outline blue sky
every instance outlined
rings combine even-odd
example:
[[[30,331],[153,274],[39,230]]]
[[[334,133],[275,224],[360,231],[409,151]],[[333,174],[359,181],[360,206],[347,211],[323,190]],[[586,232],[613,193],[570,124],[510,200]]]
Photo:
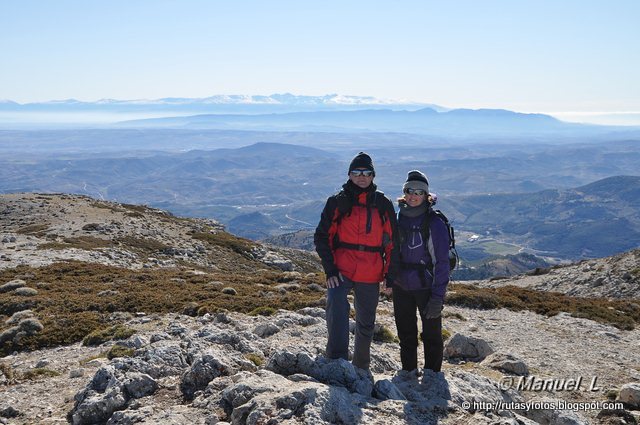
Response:
[[[126,99],[173,97],[205,97],[218,94],[255,94],[290,93],[308,95],[335,93],[436,103],[447,107],[502,108],[520,111],[592,114],[640,111],[640,0],[593,1],[589,0],[333,1],[260,1],[148,0],[70,1],[1,0],[0,5],[0,99],[10,99],[21,103],[71,98],[89,101],[103,98]]]

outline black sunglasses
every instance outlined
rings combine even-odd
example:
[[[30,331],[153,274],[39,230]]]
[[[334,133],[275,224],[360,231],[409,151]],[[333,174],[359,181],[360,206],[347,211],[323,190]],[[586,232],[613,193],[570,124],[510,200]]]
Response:
[[[373,173],[373,171],[369,170],[361,170],[357,169],[351,171],[350,174],[355,177],[361,176],[370,177]]]

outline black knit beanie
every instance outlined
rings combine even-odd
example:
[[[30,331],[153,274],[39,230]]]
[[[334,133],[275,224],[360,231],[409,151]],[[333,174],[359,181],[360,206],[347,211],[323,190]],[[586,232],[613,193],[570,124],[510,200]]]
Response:
[[[373,176],[375,176],[375,171],[372,159],[367,153],[363,152],[359,152],[352,160],[350,164],[348,173],[358,168],[362,168],[367,169],[373,171]]]
[[[408,173],[407,179],[403,186],[403,190],[408,188],[415,189],[420,189],[424,190],[428,195],[429,191],[429,186],[427,178],[425,174],[417,170],[413,170]]]

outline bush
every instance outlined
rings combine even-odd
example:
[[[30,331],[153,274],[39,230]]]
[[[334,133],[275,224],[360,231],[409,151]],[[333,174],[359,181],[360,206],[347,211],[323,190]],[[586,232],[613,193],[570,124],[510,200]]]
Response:
[[[275,308],[266,306],[262,306],[255,309],[248,313],[249,315],[254,316],[260,315],[263,316],[270,316],[274,315],[277,311]]]
[[[15,313],[7,320],[6,320],[5,324],[10,325],[14,325],[25,319],[30,318],[32,318],[34,314],[31,310],[23,310]]]
[[[614,402],[618,395],[618,391],[616,390],[608,390],[605,395],[607,399]]]
[[[121,340],[126,339],[135,334],[135,330],[126,327],[122,325],[117,325],[104,329],[99,329],[92,332],[86,336],[83,340],[83,345],[88,346],[97,346],[111,340]]]
[[[0,363],[0,374],[4,376],[9,383],[13,381],[14,377],[13,369],[12,369],[10,365],[4,363]]]
[[[454,284],[451,291],[447,296],[447,303],[470,308],[483,309],[506,308],[513,311],[519,311],[526,310],[548,316],[552,316],[561,312],[567,312],[573,316],[592,320],[602,323],[609,324],[624,330],[632,330],[640,320],[640,309],[637,303],[632,300],[610,300],[599,298],[591,298],[573,297],[559,293],[538,291],[511,286],[507,286],[496,288],[482,288],[472,285]]]
[[[248,354],[244,354],[244,357],[249,360],[253,363],[258,367],[262,366],[264,363],[264,359],[260,356],[256,354],[252,353],[246,353]]]
[[[239,254],[246,255],[254,248],[255,244],[250,240],[238,237],[223,231],[219,231],[215,233],[193,233],[192,238],[206,242],[211,245],[231,250]]]
[[[18,288],[14,291],[16,295],[27,297],[32,296],[38,295],[38,291],[35,289],[27,287],[20,287],[22,288]]]
[[[441,333],[443,341],[444,341],[448,340],[451,336],[451,332],[444,328],[442,328]]]
[[[12,335],[7,345],[0,344],[0,357],[20,350],[35,350],[80,342],[92,332],[105,329],[123,322],[110,320],[114,312],[158,314],[181,313],[190,302],[198,303],[196,314],[201,315],[222,312],[236,312],[246,314],[260,307],[268,307],[293,311],[306,307],[323,305],[322,293],[313,291],[304,283],[294,296],[271,291],[269,298],[257,295],[257,289],[274,287],[282,273],[268,270],[256,272],[256,261],[233,253],[224,253],[223,258],[215,258],[218,269],[206,271],[206,275],[196,275],[180,268],[172,268],[133,270],[108,265],[75,261],[66,261],[38,267],[21,266],[0,270],[0,284],[18,279],[30,282],[49,282],[38,287],[39,294],[28,298],[16,296],[13,292],[0,295],[0,335],[13,325],[3,323],[14,313],[29,309],[38,317],[44,327],[42,331],[34,335],[21,338],[18,343],[14,344]],[[222,294],[220,290],[226,286],[236,291],[234,296]],[[119,291],[108,297],[96,297],[102,291]],[[186,283],[177,285],[174,279],[180,279]],[[221,282],[214,285],[208,282]]]
[[[88,363],[96,359],[103,358],[107,358],[108,351],[106,352],[102,352],[98,354],[87,357],[83,359],[79,360],[78,364],[81,366],[85,366]]]
[[[373,339],[375,341],[389,343],[395,342],[399,342],[398,338],[386,327],[383,325],[377,326],[374,332]]]
[[[34,380],[39,378],[54,377],[59,376],[60,372],[45,368],[35,368],[27,371],[21,374],[20,378],[24,380]]]
[[[58,250],[70,248],[75,248],[85,250],[91,250],[99,248],[111,247],[113,245],[111,241],[107,239],[98,238],[90,236],[82,236],[78,237],[71,237],[63,238],[63,242],[51,242],[39,245],[37,249],[49,249]]]
[[[117,345],[112,346],[110,350],[108,351],[106,355],[109,360],[111,360],[117,357],[132,357],[134,354],[135,350],[132,348],[130,348],[119,345],[115,344]]]
[[[189,316],[194,317],[197,315],[200,308],[199,304],[195,302],[189,302],[184,306],[182,310],[182,314]]]
[[[0,286],[0,293],[9,292],[14,290],[18,288],[24,287],[26,286],[26,282],[22,280],[18,279],[15,279]]]
[[[20,234],[31,235],[41,236],[45,233],[48,228],[48,225],[44,224],[33,224],[35,225],[31,225],[23,227],[17,230],[16,233]]]
[[[467,319],[459,313],[454,313],[446,311],[444,311],[443,314],[443,318],[453,318],[457,319],[461,321],[467,321]]]

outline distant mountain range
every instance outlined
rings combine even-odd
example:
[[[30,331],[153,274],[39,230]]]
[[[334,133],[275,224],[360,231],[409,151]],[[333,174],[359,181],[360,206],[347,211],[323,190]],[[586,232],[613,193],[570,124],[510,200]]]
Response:
[[[572,138],[597,137],[614,135],[627,137],[640,135],[640,127],[618,126],[603,126],[568,123],[544,114],[515,112],[501,109],[452,109],[433,104],[400,100],[381,99],[369,96],[354,96],[334,94],[319,96],[304,96],[285,93],[268,95],[219,95],[202,98],[172,98],[127,100],[105,99],[89,102],[72,99],[20,104],[9,100],[0,101],[0,129],[19,129],[73,128],[89,126],[113,126],[121,128],[199,129],[273,131],[354,133],[387,132],[425,135],[449,139],[472,138],[520,138],[533,137]]]
[[[349,162],[358,149],[349,138],[298,134],[297,140],[321,147],[325,138],[334,147],[330,150],[290,144],[262,142],[243,147],[181,152],[120,152],[116,155],[105,149],[141,149],[148,143],[155,147],[162,138],[187,146],[188,140],[197,140],[204,146],[228,145],[238,134],[207,130],[186,132],[174,130],[93,130],[86,132],[0,132],[0,192],[61,192],[86,194],[102,199],[131,203],[143,203],[182,215],[215,218],[239,235],[256,239],[315,227],[325,199],[346,181]],[[520,248],[546,256],[568,259],[608,255],[637,247],[640,241],[640,177],[635,177],[640,159],[640,144],[632,140],[573,145],[533,143],[430,147],[419,140],[399,138],[408,145],[380,147],[370,150],[375,160],[378,186],[393,199],[399,195],[408,170],[419,169],[427,173],[433,190],[439,194],[439,205],[454,223],[456,230],[480,235],[487,240],[469,243],[464,254],[466,261],[475,262],[494,254],[516,254]],[[106,150],[74,155],[75,150],[46,154],[42,144],[63,147],[66,139],[71,139],[73,149],[87,145]],[[290,133],[247,133],[243,136],[259,137],[268,140],[294,138]],[[365,140],[378,145],[390,135],[372,135]]]
[[[478,110],[460,109],[439,112],[432,108],[423,108],[415,111],[383,109],[371,109],[352,111],[325,111],[251,115],[229,114],[212,114],[137,120],[119,123],[118,127],[155,128],[222,129],[245,129],[267,131],[295,131],[402,132],[422,134],[430,134],[454,137],[477,135],[506,135],[511,134],[520,136],[528,134],[589,134],[602,132],[597,126],[565,123],[547,115],[539,114],[526,114],[503,110],[482,109]]]
[[[441,206],[451,220],[460,227],[497,240],[516,244],[538,254],[553,257],[577,259],[604,256],[640,247],[640,176],[614,176],[575,189],[557,190],[547,190],[526,194],[504,194],[452,197],[442,200]]]
[[[331,94],[320,96],[308,96],[286,93],[267,95],[218,95],[202,98],[172,98],[127,100],[107,99],[101,99],[93,102],[81,101],[74,99],[58,100],[28,103],[21,104],[10,100],[0,100],[0,111],[39,112],[66,112],[101,111],[131,112],[152,111],[177,111],[189,112],[204,111],[212,113],[247,113],[270,112],[336,110],[372,108],[409,109],[417,109],[429,107],[439,111],[443,111],[448,109],[438,105],[400,100],[381,99],[369,96],[355,96],[335,94]]]

